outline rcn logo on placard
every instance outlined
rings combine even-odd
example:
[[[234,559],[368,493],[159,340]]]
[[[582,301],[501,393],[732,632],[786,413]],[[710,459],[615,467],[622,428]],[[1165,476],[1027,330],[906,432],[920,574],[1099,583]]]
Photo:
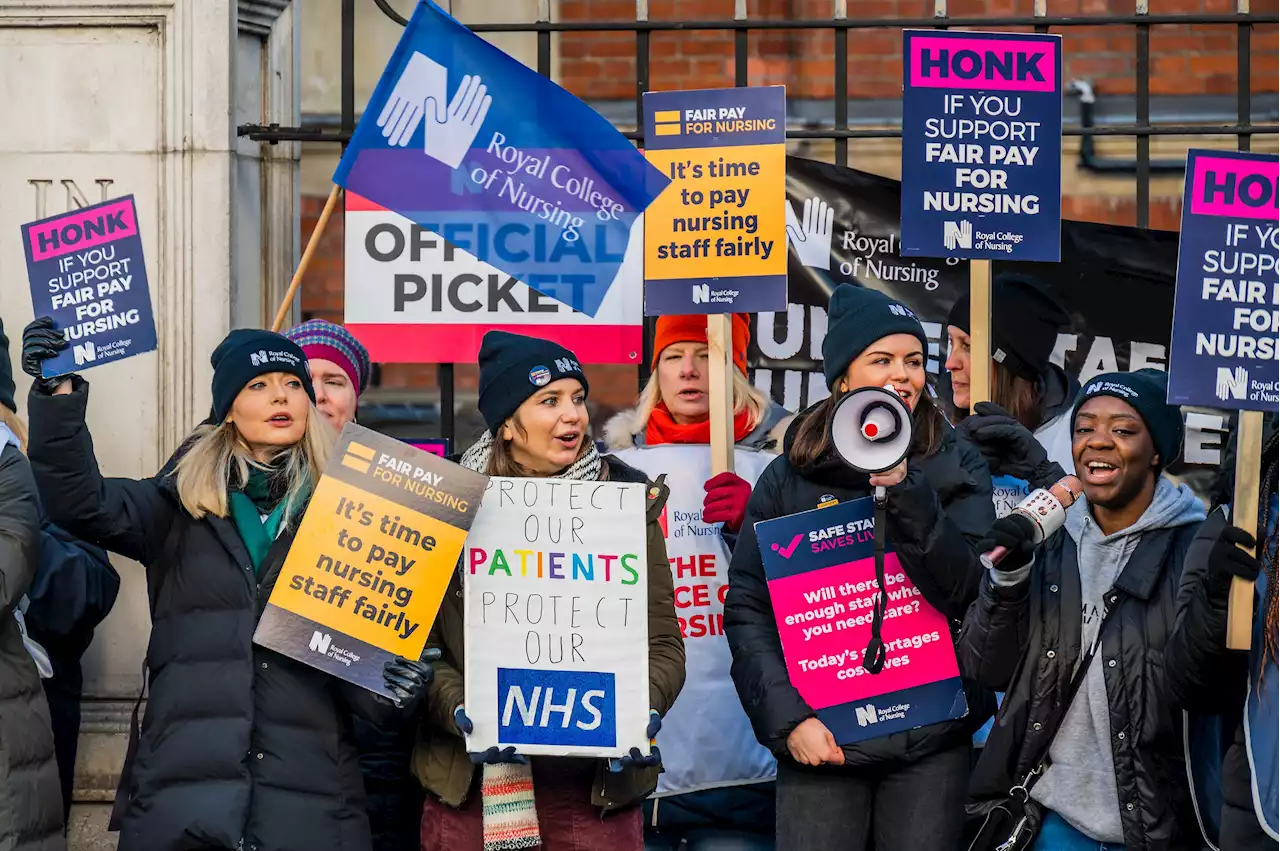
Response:
[[[1249,374],[1243,367],[1237,366],[1233,372],[1230,368],[1218,367],[1215,388],[1215,395],[1220,399],[1225,401],[1229,399],[1246,401],[1249,382]]]
[[[972,249],[972,225],[967,219],[959,222],[944,221],[943,226],[944,232],[943,237],[945,246],[948,250],[965,249]]]
[[[498,668],[499,743],[505,744],[528,744],[612,747],[616,745],[616,694],[614,673],[600,672]]]
[[[856,718],[859,726],[864,727],[877,723],[877,709],[873,703],[869,703],[864,706],[859,706],[855,708]]]
[[[95,361],[97,356],[94,341],[87,341],[82,344],[76,344],[73,348],[74,359],[77,366],[87,363]]]
[[[701,304],[710,303],[711,299],[710,288],[709,284],[693,285],[692,292],[693,304]]]
[[[322,633],[319,631],[314,631],[309,643],[309,649],[324,655],[328,654],[331,641],[331,635],[327,633]]]

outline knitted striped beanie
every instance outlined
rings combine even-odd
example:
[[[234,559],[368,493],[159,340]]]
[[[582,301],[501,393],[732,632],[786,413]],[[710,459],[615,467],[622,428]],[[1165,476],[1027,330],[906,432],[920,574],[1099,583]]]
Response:
[[[285,336],[299,346],[310,359],[322,359],[331,361],[344,370],[357,390],[357,396],[366,389],[371,376],[371,364],[368,351],[353,335],[342,326],[320,319],[312,319],[298,325],[286,332]]]

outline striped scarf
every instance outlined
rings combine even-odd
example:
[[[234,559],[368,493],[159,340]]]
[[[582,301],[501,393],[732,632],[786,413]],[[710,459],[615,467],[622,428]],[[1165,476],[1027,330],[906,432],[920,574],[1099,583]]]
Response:
[[[482,771],[481,793],[484,851],[505,851],[535,847],[541,844],[534,794],[531,766],[527,764],[504,763],[495,765],[485,764]],[[586,452],[568,468],[549,478],[595,481],[600,479],[603,461],[594,444],[590,443]],[[462,456],[461,465],[476,472],[486,471],[493,445],[493,435],[488,431]]]

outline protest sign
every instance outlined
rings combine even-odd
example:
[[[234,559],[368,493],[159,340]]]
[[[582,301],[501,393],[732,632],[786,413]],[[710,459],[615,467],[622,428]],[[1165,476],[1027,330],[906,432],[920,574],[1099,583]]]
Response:
[[[786,309],[785,92],[784,86],[687,91],[647,92],[643,95],[646,146],[645,157],[673,182],[648,209],[644,221],[645,315],[750,312]]]
[[[904,37],[901,246],[903,256],[919,256],[1058,261],[1060,257],[1061,195],[1061,118],[1062,104],[1061,35],[905,30]]]
[[[636,748],[648,754],[649,686],[645,485],[613,482],[491,477],[464,552],[466,656],[465,687],[467,712],[475,727],[466,740],[469,752],[510,746],[527,755],[619,757]]]
[[[1278,206],[1280,162],[1275,155],[1192,149],[1188,154],[1177,268],[1177,277],[1169,360],[1168,400],[1171,404],[1206,405],[1240,410],[1275,411],[1280,405],[1280,278],[1277,268],[1280,240]]]
[[[280,570],[253,639],[259,644],[387,697],[382,667],[397,656],[418,659],[480,502],[486,477],[353,423],[345,426]]]
[[[447,438],[403,438],[404,442],[411,446],[442,458],[448,457],[450,450],[450,440]]]
[[[667,445],[626,449],[614,455],[654,479],[664,474],[670,493],[661,518],[673,579],[675,609],[685,646],[687,678],[679,697],[665,717],[657,742],[663,756],[663,769],[655,795],[660,797],[728,785],[763,781],[773,778],[777,766],[769,750],[758,743],[729,674],[732,658],[724,633],[723,614],[731,555],[718,524],[702,522],[704,484],[711,476],[710,456],[705,445]],[[753,486],[776,454],[740,449],[735,451],[735,473]]]
[[[606,240],[592,247],[597,257],[619,261],[618,285],[610,288],[593,317],[577,311],[499,269],[540,249],[535,217],[494,228],[486,221],[437,221],[420,224],[350,192],[346,195],[344,324],[367,348],[375,361],[406,363],[475,363],[483,336],[490,330],[502,330],[559,342],[592,363],[639,363],[643,350],[641,246],[639,236],[615,250]],[[588,278],[566,273],[563,279],[579,297]]]
[[[68,348],[42,365],[46,378],[156,350],[157,338],[133,195],[86,207],[21,226],[35,317],[50,316],[69,342]]]
[[[884,669],[877,675],[863,669],[863,655],[871,634],[872,608],[878,593],[873,555],[874,527],[873,498],[867,497],[756,524],[756,531],[790,681],[841,745],[965,716],[968,710],[947,618],[929,605],[900,566],[896,553],[885,552],[884,569],[888,600],[881,634],[886,650]]]
[[[590,316],[596,315],[616,280],[637,218],[668,183],[613,125],[573,95],[471,32],[430,0],[418,3],[334,175],[334,183],[452,240],[452,228],[475,233],[479,243],[482,224],[497,246],[509,239],[520,246],[491,252],[485,260],[536,290]]]

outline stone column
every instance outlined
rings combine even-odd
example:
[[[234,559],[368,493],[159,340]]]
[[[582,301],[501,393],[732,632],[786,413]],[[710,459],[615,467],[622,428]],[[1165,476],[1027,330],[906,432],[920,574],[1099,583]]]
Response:
[[[6,118],[0,137],[0,308],[16,363],[20,331],[33,315],[18,227],[26,221],[130,193],[136,200],[159,339],[159,352],[91,369],[90,424],[104,474],[133,477],[151,476],[209,408],[209,353],[230,327],[268,323],[296,262],[297,248],[297,145],[264,146],[235,139],[240,122],[297,124],[297,9],[288,0],[20,0],[0,4],[0,104]],[[75,849],[115,848],[104,826],[124,751],[129,711],[140,690],[149,619],[144,575],[138,564],[114,559],[123,581],[118,601],[84,660],[86,696],[71,835]],[[25,413],[26,380],[19,375],[20,413]]]

